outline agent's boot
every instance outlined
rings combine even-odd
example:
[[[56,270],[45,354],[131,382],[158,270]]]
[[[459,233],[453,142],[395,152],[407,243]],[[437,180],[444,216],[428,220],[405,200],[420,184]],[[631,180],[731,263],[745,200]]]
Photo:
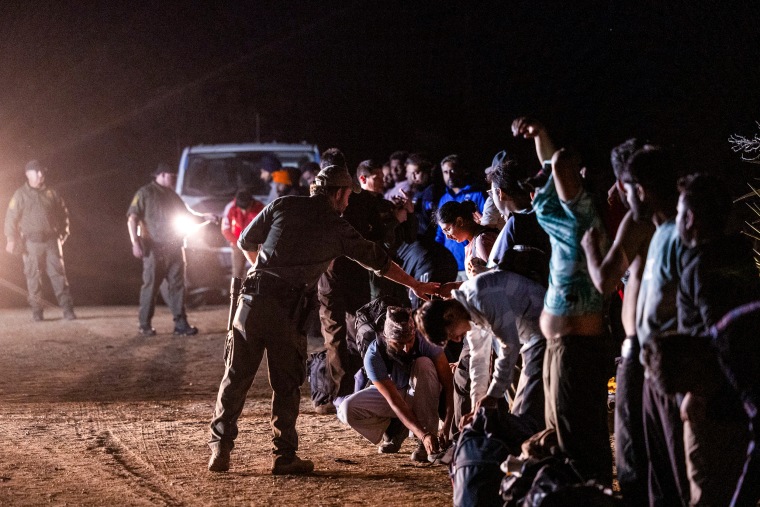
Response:
[[[175,319],[175,326],[173,334],[180,336],[190,336],[198,334],[198,328],[190,325],[185,316]]]
[[[73,309],[73,307],[65,307],[63,311],[63,315],[64,319],[71,321],[72,320],[76,320],[77,318],[75,313]]]
[[[314,465],[312,461],[308,460],[303,460],[296,456],[289,457],[283,456],[276,456],[273,461],[272,475],[285,475],[310,474],[314,469]]]

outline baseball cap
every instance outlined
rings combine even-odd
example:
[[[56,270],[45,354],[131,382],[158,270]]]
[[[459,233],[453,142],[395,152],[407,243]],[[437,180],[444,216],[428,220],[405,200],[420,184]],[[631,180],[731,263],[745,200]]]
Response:
[[[508,158],[508,154],[506,150],[502,150],[495,155],[492,160],[491,166],[485,169],[486,176],[491,173],[494,169]]]
[[[153,176],[157,176],[164,173],[176,174],[178,169],[165,162],[160,162],[157,166],[153,172]]]
[[[347,168],[335,165],[328,165],[320,170],[315,179],[314,183],[316,186],[329,187],[350,187],[354,193],[358,193],[361,191],[361,187],[354,180],[349,173]]]
[[[40,162],[39,160],[33,159],[28,162],[25,166],[25,172],[30,171],[38,171],[47,172],[47,167]]]

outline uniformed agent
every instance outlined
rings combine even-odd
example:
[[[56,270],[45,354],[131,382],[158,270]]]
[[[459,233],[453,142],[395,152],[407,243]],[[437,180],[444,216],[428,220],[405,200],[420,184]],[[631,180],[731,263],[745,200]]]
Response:
[[[34,321],[43,321],[42,274],[44,271],[49,278],[59,305],[63,310],[63,317],[68,320],[76,319],[73,307],[73,302],[65,272],[62,250],[62,246],[69,235],[69,217],[64,201],[56,191],[45,184],[46,167],[37,160],[32,160],[25,165],[26,183],[15,192],[9,203],[5,221],[5,234],[7,238],[6,251],[14,255],[22,254],[28,292],[28,300],[31,307]]]
[[[156,298],[164,279],[167,283],[162,295],[173,315],[175,335],[187,336],[198,334],[198,329],[187,322],[185,307],[185,261],[182,249],[183,241],[183,233],[177,228],[177,220],[189,216],[193,218],[201,217],[209,218],[205,215],[197,214],[190,210],[174,190],[176,182],[176,170],[166,163],[160,163],[153,173],[154,181],[140,188],[135,195],[127,212],[129,233],[132,244],[132,254],[143,261],[143,281],[140,292],[139,303],[139,333],[144,336],[153,336],[157,333],[151,324],[155,309]]]
[[[273,391],[271,425],[273,432],[273,474],[309,474],[314,468],[313,462],[296,457],[298,446],[296,422],[299,413],[300,387],[306,376],[307,339],[301,327],[309,308],[304,308],[320,277],[333,259],[345,255],[378,274],[410,288],[420,297],[433,293],[439,284],[419,282],[402,270],[379,245],[364,238],[339,215],[346,209],[351,191],[359,191],[345,166],[329,165],[321,170],[311,188],[311,196],[285,196],[270,203],[243,232],[238,243],[254,266],[246,279],[228,341],[225,372],[220,386],[211,427],[209,471],[219,472],[229,470],[230,453],[238,432],[237,420],[242,412],[247,392],[253,381],[265,350],[268,358],[269,380]]]

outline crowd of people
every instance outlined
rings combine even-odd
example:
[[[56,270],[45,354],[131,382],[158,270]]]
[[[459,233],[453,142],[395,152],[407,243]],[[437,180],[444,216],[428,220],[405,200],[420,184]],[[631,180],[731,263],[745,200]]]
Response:
[[[731,194],[716,175],[690,172],[667,147],[632,138],[611,150],[612,188],[598,188],[598,167],[585,167],[583,156],[571,147],[557,145],[540,121],[523,117],[512,122],[512,135],[534,144],[539,164],[500,151],[485,171],[474,171],[455,153],[435,163],[421,153],[394,152],[387,162],[369,159],[350,169],[342,152],[333,147],[299,170],[280,168],[267,175],[272,194],[266,207],[242,189],[226,207],[220,228],[233,248],[233,275],[245,278],[225,348],[225,368],[211,424],[209,471],[228,471],[246,395],[266,350],[272,390],[273,474],[309,474],[315,465],[297,455],[300,388],[307,375],[306,334],[315,311],[326,350],[324,369],[311,373],[313,409],[320,415],[334,414],[384,453],[397,453],[410,435],[416,439],[412,461],[440,462],[451,455],[462,432],[485,412],[495,412],[510,441],[521,442],[552,442],[551,453],[564,456],[581,479],[612,487],[613,461],[608,420],[608,380],[615,377],[614,436],[616,477],[621,501],[629,505],[754,505],[760,498],[757,434],[760,399],[760,282],[751,242],[734,226]],[[169,229],[167,215],[188,209],[173,190],[174,170],[159,164],[152,182],[139,190],[127,211],[134,256],[144,260],[138,331],[147,337],[156,334],[150,323],[160,289],[175,317],[175,334],[192,335],[199,331],[187,322],[184,305],[184,262],[177,233]],[[67,213],[61,197],[44,185],[45,168],[34,160],[26,166],[27,184],[14,194],[5,223],[8,252],[23,253],[34,319],[41,320],[40,275],[46,268],[66,318],[75,318],[63,267],[61,245],[68,233]]]
[[[615,184],[609,189],[595,188],[594,171],[573,148],[558,146],[540,121],[519,117],[512,125],[513,135],[533,142],[540,166],[501,151],[484,173],[473,172],[458,155],[449,155],[436,164],[420,153],[394,152],[386,163],[366,159],[352,172],[339,149],[324,152],[309,198],[282,198],[265,207],[242,232],[238,244],[254,265],[245,282],[255,288],[243,294],[279,293],[297,300],[296,311],[279,318],[253,295],[250,308],[238,313],[230,340],[228,363],[212,425],[210,470],[227,470],[241,407],[255,368],[238,366],[237,351],[256,356],[242,362],[257,365],[264,348],[271,352],[275,473],[307,473],[314,465],[296,456],[297,385],[305,378],[305,342],[297,342],[286,369],[277,366],[284,336],[296,334],[309,289],[317,288],[321,330],[327,348],[325,381],[311,382],[325,391],[312,396],[317,414],[334,414],[384,453],[397,453],[406,437],[416,438],[412,461],[438,461],[482,410],[498,410],[513,441],[551,441],[582,479],[612,487],[613,461],[608,420],[608,380],[616,377],[614,431],[616,476],[622,501],[631,505],[748,505],[759,499],[756,435],[759,382],[756,338],[760,307],[760,283],[750,242],[733,227],[731,194],[715,175],[689,172],[668,148],[632,138],[611,150]],[[288,412],[278,398],[285,395],[277,371],[293,379],[286,385],[293,398]],[[326,197],[331,206],[312,210],[311,203]],[[277,355],[266,345],[277,335]],[[247,339],[247,333],[262,333],[261,338]],[[286,320],[289,332],[279,332]]]

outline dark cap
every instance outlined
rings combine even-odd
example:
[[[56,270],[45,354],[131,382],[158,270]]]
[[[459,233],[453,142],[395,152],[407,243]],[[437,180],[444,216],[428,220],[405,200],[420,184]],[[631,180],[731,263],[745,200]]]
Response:
[[[25,172],[32,171],[38,171],[47,172],[47,167],[38,160],[34,159],[28,162],[25,166]]]
[[[497,167],[508,158],[508,154],[506,150],[502,150],[495,155],[492,160],[491,166],[485,169],[486,176],[488,175]]]
[[[175,174],[178,172],[176,168],[165,162],[160,162],[157,166],[153,172],[153,176],[158,176],[163,173],[168,173]]]
[[[360,192],[361,188],[357,182],[356,183],[349,173],[347,168],[336,165],[328,165],[320,170],[315,179],[314,185],[324,187],[349,187],[356,193]]]
[[[407,342],[415,332],[415,326],[411,310],[406,308],[395,306],[388,306],[386,313],[386,319],[384,327],[384,335],[387,340],[399,342]]]

